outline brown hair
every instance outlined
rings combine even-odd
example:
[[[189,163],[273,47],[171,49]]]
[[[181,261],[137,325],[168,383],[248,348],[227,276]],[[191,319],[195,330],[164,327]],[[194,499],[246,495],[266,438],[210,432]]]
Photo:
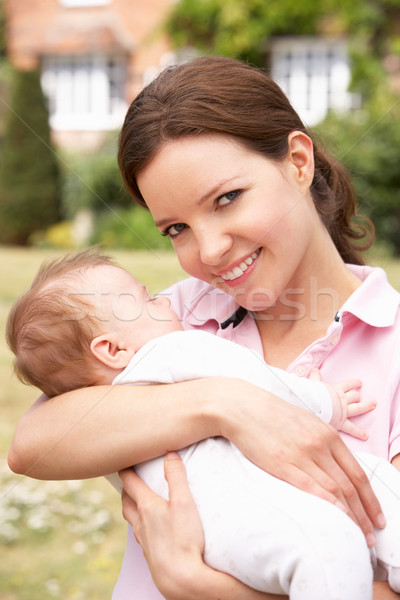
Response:
[[[39,387],[49,398],[71,390],[96,384],[97,373],[95,360],[90,352],[90,343],[98,332],[98,321],[94,317],[91,303],[80,297],[69,283],[84,275],[84,270],[100,265],[115,265],[111,259],[93,249],[88,249],[73,255],[67,255],[62,258],[43,263],[29,290],[15,302],[8,317],[6,329],[6,337],[8,345],[15,355],[14,368],[19,379],[25,383]]]
[[[363,263],[359,251],[369,247],[373,240],[373,226],[366,218],[367,228],[359,222],[356,226],[352,221],[356,215],[357,201],[350,179],[343,166],[326,153],[315,141],[278,85],[264,72],[239,61],[225,57],[208,56],[199,58],[179,66],[167,68],[137,96],[129,108],[120,134],[118,159],[120,168],[126,187],[139,204],[146,205],[137,184],[137,176],[151,161],[166,142],[180,137],[207,134],[222,134],[234,137],[249,149],[277,161],[283,160],[288,151],[288,136],[293,131],[303,131],[314,141],[315,171],[311,191],[315,205],[321,218],[344,261],[359,264]]]

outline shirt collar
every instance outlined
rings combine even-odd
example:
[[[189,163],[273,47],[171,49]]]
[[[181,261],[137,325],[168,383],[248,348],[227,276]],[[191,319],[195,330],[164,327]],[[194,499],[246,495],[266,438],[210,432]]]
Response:
[[[186,318],[187,322],[192,326],[197,327],[201,327],[210,321],[216,321],[218,326],[231,318],[240,307],[232,297],[221,290],[210,285],[205,288],[201,287],[196,297],[191,300],[191,306],[187,313]]]
[[[375,267],[352,265],[347,265],[350,271],[356,275],[362,282],[362,283],[348,299],[344,304],[339,312],[343,315],[349,313],[371,326],[378,327],[387,327],[393,325],[399,308],[400,300],[400,294],[389,283],[385,271],[379,267]]]
[[[339,311],[340,315],[351,314],[369,325],[377,327],[393,326],[400,303],[400,294],[389,284],[385,271],[378,267],[351,265],[346,265],[348,269],[363,282],[347,300]],[[236,312],[240,307],[230,295],[215,287],[202,283],[194,297],[191,298],[191,306],[186,315],[187,322],[193,327],[201,327],[210,321],[215,321],[219,326],[228,320],[233,322]]]

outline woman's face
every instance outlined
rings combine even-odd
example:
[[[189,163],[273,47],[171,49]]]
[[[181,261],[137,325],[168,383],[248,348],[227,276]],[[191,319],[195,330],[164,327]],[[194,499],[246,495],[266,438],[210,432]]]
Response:
[[[181,265],[186,272],[229,293],[243,306],[251,310],[264,310],[270,308],[285,290],[304,285],[305,270],[311,260],[319,259],[313,255],[317,232],[322,226],[313,204],[309,190],[313,176],[312,145],[308,137],[298,132],[289,136],[289,151],[287,159],[277,163],[247,149],[233,138],[216,135],[191,136],[168,142],[137,178],[139,188],[161,232],[170,236]]]

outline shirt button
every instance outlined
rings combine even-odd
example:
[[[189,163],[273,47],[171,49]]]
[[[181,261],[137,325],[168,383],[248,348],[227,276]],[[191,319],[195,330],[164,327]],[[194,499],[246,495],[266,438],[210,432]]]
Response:
[[[295,368],[295,372],[297,376],[303,377],[305,375],[306,371],[305,367],[303,365],[299,365]]]
[[[330,341],[330,344],[334,346],[338,344],[340,337],[339,335],[336,335],[332,337]]]

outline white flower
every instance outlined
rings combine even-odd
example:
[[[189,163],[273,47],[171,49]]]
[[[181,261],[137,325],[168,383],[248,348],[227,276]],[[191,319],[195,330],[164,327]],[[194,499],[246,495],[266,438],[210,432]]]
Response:
[[[76,554],[83,554],[88,551],[86,550],[88,549],[87,545],[84,541],[80,540],[73,544],[72,549]]]
[[[60,586],[57,579],[53,578],[48,580],[45,585],[46,585],[46,589],[50,596],[56,597],[59,596],[60,592]]]

